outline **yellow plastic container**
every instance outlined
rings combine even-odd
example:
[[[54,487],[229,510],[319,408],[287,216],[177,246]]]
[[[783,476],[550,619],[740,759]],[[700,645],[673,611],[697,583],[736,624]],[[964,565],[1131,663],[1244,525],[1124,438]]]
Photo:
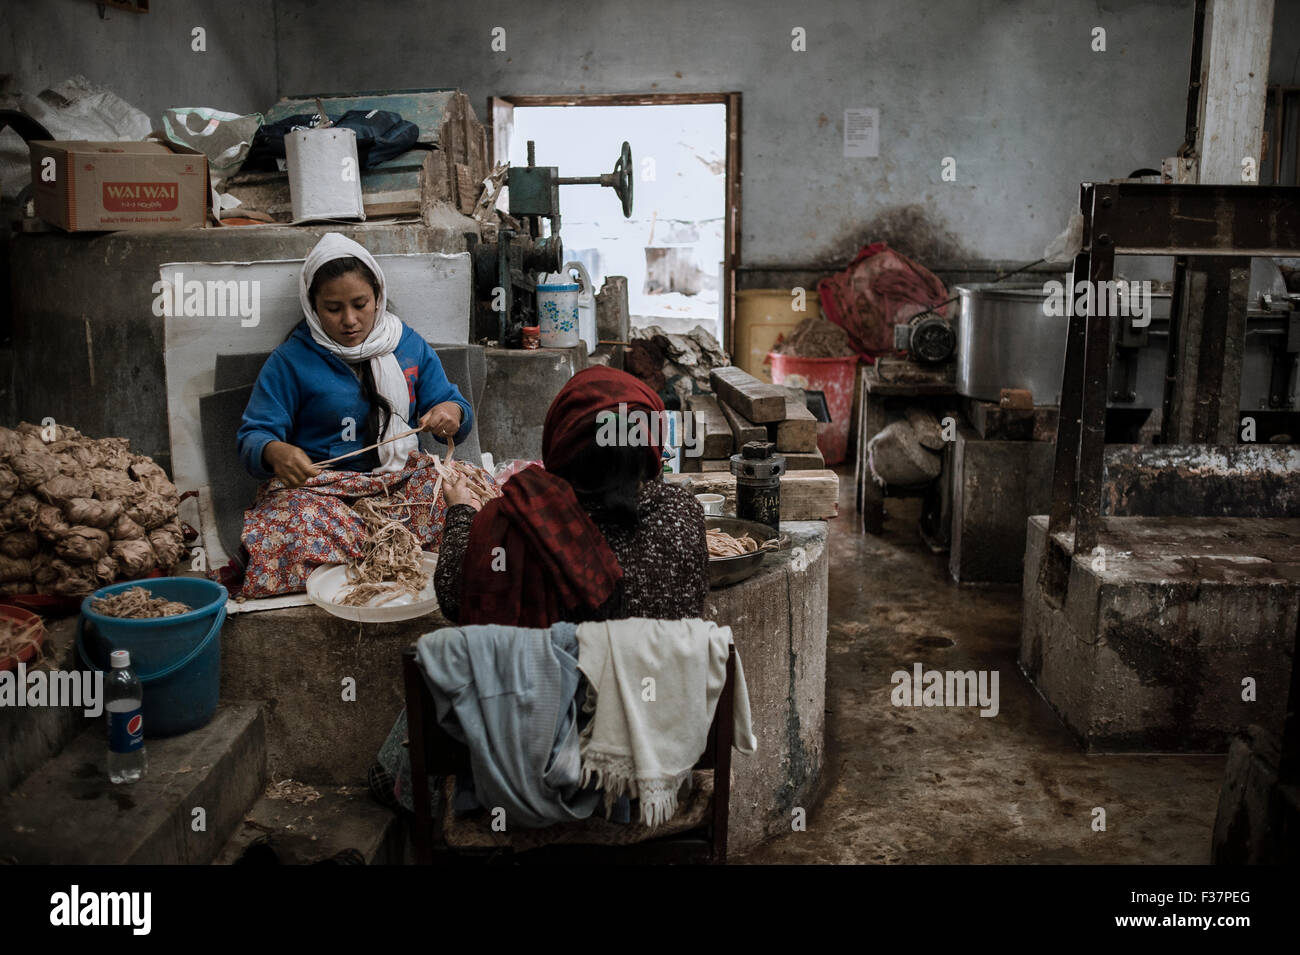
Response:
[[[790,289],[751,289],[738,291],[734,335],[734,352],[732,359],[735,365],[762,381],[771,382],[770,367],[763,362],[779,336],[790,333],[805,319],[822,317],[816,288],[806,291],[804,311],[794,311],[794,296]]]

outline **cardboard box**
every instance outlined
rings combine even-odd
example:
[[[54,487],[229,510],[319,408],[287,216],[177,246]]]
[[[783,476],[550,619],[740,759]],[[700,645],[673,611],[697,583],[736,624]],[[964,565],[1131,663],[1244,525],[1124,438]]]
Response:
[[[150,142],[31,141],[30,150],[35,211],[43,220],[70,231],[167,230],[201,227],[206,224],[209,195],[207,160],[203,154],[183,146]]]

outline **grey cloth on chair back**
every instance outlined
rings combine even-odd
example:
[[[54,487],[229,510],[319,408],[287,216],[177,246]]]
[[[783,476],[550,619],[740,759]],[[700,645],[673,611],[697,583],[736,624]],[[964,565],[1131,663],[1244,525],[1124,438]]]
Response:
[[[424,635],[417,641],[416,656],[434,701],[438,721],[449,736],[468,745],[476,798],[481,806],[505,809],[507,827],[537,828],[590,817],[602,797],[598,790],[582,788],[577,695],[581,682],[577,659],[578,645],[574,624],[560,623],[547,630],[485,625],[443,629]]]

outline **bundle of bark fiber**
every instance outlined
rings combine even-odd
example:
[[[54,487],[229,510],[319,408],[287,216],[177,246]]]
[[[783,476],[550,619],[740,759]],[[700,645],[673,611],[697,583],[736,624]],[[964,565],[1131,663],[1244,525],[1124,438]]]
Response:
[[[113,581],[145,576],[156,568],[169,572],[186,550],[177,514],[180,493],[157,464],[145,456],[131,454],[127,438],[91,439],[66,426],[22,424],[15,429],[0,427],[0,595],[40,593],[79,597]]]
[[[848,356],[855,352],[847,332],[842,328],[822,318],[810,317],[802,321],[788,336],[784,336],[775,343],[772,350],[783,355],[807,358],[826,358]]]
[[[633,328],[630,333],[631,346],[625,357],[625,369],[643,381],[663,398],[668,410],[682,410],[687,396],[710,392],[709,375],[712,369],[729,365],[730,360],[716,339],[701,326],[696,326],[687,334],[666,333],[658,324],[642,328]]]

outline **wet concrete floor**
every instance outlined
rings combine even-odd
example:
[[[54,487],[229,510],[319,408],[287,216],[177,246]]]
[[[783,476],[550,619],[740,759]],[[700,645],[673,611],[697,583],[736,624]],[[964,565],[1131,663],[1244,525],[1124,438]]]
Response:
[[[932,554],[918,535],[919,500],[889,499],[883,536],[862,534],[853,509],[853,472],[841,470],[840,517],[831,523],[826,706],[826,754],[820,798],[807,809],[806,831],[792,831],[733,861],[749,863],[1048,863],[1206,863],[1225,758],[1212,756],[1087,756],[1019,669],[1020,588],[959,586],[947,573],[947,555]],[[926,669],[998,672],[999,710],[996,716],[980,717],[977,707],[897,707],[891,704],[891,674],[920,662]],[[1104,809],[1105,831],[1094,831],[1095,808]]]

